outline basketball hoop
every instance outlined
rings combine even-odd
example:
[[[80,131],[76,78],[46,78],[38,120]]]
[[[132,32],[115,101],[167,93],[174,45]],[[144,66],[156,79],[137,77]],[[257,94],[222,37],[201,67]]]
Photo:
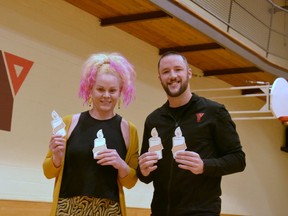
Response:
[[[288,132],[288,83],[286,79],[282,78],[277,78],[274,82],[271,89],[270,97],[271,101],[270,103],[271,109],[273,113],[282,123],[285,127],[286,133],[286,141],[285,146],[281,147],[282,152],[283,151],[288,152],[288,136],[287,138]]]

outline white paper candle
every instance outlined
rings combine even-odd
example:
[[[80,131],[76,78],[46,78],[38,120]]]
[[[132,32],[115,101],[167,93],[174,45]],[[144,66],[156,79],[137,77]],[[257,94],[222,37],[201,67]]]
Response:
[[[153,137],[149,138],[149,149],[148,151],[152,152],[156,152],[158,156],[158,159],[162,159],[162,151],[163,147],[162,144],[161,139],[158,135],[158,133],[156,129],[157,128],[153,128],[151,131],[151,136]]]
[[[174,159],[176,155],[176,154],[181,151],[185,151],[186,148],[185,137],[182,136],[182,132],[180,128],[181,127],[177,127],[175,130],[175,135],[172,139],[173,146],[172,151]]]
[[[51,125],[53,130],[53,134],[56,135],[60,135],[64,137],[66,135],[65,126],[66,126],[64,122],[63,121],[63,120],[58,114],[56,111],[52,111],[51,115],[52,117]]]
[[[101,128],[97,133],[96,136],[97,134],[97,138],[94,139],[94,147],[92,151],[93,151],[93,154],[94,158],[97,156],[99,151],[107,149],[106,143],[106,139],[105,139]]]

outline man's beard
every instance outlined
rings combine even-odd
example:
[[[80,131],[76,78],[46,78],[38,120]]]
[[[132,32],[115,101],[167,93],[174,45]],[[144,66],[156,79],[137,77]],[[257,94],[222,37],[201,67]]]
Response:
[[[169,85],[164,85],[161,81],[161,84],[164,90],[168,96],[173,97],[177,97],[184,93],[187,90],[188,86],[189,79],[187,77],[186,80],[183,82],[178,90],[179,91],[173,92],[171,92],[168,86]]]

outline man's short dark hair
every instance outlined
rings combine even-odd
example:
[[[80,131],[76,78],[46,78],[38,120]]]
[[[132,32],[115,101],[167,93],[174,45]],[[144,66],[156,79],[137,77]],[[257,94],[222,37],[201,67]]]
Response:
[[[158,69],[159,71],[160,62],[164,57],[172,55],[176,55],[181,56],[183,60],[187,67],[187,69],[189,68],[189,64],[185,56],[182,54],[176,51],[168,51],[163,54],[161,56],[158,62]]]

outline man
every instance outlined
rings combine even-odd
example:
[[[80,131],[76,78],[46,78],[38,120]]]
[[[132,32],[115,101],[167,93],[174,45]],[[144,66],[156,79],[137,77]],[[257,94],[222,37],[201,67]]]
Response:
[[[146,118],[141,152],[137,173],[140,180],[145,183],[153,182],[154,190],[153,199],[151,205],[151,216],[183,216],[200,215],[211,216],[220,215],[221,209],[221,177],[225,175],[243,171],[246,165],[245,160],[245,154],[242,149],[235,125],[228,112],[223,105],[217,103],[199,96],[191,92],[189,81],[192,76],[192,72],[184,56],[176,52],[168,52],[160,57],[158,64],[158,76],[168,99],[164,105],[154,111]],[[156,130],[161,141],[159,146],[149,146],[149,141],[152,129]],[[158,155],[160,149],[162,158]],[[182,143],[177,141],[182,139]]]

